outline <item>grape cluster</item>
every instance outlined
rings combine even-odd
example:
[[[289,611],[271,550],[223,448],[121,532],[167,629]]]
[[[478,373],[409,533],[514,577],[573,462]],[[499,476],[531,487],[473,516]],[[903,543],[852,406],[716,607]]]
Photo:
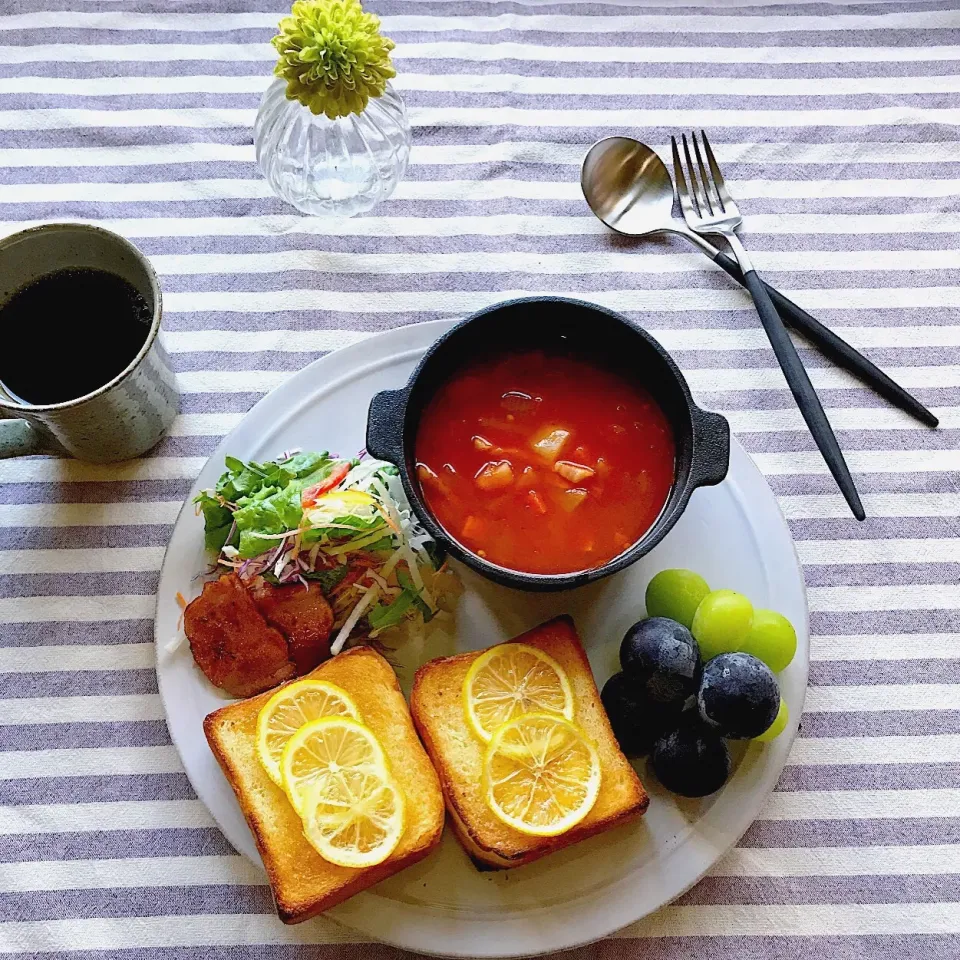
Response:
[[[773,610],[755,609],[746,597],[732,590],[711,590],[703,577],[686,569],[663,570],[650,581],[646,593],[647,618],[634,624],[624,636],[620,650],[621,671],[609,679],[600,696],[622,750],[630,757],[650,755],[653,769],[666,788],[682,796],[699,797],[715,792],[727,781],[731,765],[725,739],[772,740],[785,729],[790,718],[775,675],[793,660],[797,646],[796,631],[787,619]]]

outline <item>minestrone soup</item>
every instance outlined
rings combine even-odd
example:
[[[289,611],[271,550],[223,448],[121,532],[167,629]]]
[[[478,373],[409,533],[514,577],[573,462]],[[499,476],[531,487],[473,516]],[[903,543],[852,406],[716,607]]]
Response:
[[[568,573],[600,566],[630,547],[654,524],[666,501],[674,480],[674,440],[666,415],[642,387],[613,371],[567,355],[531,351],[479,361],[461,370],[439,388],[422,413],[416,440],[417,475],[427,505],[450,536],[481,557],[508,569],[545,574]]]

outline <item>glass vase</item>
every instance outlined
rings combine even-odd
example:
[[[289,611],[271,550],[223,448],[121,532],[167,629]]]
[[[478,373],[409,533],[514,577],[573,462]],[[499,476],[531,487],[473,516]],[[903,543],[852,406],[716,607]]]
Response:
[[[297,101],[286,99],[286,83],[278,77],[263,95],[255,123],[254,140],[258,166],[275,193],[302,212],[318,216],[348,217],[368,210],[391,194],[402,177],[408,164],[412,135],[403,101],[388,82],[382,97],[370,99],[364,112],[332,120],[323,115],[315,115]]]

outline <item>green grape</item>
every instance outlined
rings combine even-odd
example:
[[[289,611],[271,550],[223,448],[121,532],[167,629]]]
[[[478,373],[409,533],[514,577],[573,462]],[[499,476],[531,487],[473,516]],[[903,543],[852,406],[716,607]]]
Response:
[[[703,577],[692,571],[684,569],[666,569],[653,576],[646,589],[645,602],[648,617],[665,617],[680,623],[689,629],[692,623],[697,608],[710,589]]]
[[[776,673],[786,668],[795,656],[797,645],[797,637],[796,632],[790,621],[775,611],[764,609],[755,609],[751,629],[740,649],[760,659]]]
[[[723,589],[713,591],[704,597],[697,609],[692,622],[691,631],[699,644],[702,660],[705,662],[721,653],[741,651],[743,642],[751,628],[753,617],[753,606],[745,596],[733,590]]]
[[[781,734],[785,729],[789,720],[789,711],[786,702],[781,698],[779,710],[773,722],[769,728],[761,734],[754,738],[756,741],[767,742],[771,741]]]

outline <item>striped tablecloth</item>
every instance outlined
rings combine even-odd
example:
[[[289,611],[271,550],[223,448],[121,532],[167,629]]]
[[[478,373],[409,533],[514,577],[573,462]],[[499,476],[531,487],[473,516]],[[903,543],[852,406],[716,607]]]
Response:
[[[269,43],[283,0],[0,0],[0,232],[49,219],[91,219],[131,237],[152,259],[164,283],[166,332],[185,399],[172,435],[146,460],[108,468],[40,457],[0,463],[0,951],[156,958],[322,957],[397,957],[327,920],[286,929],[273,916],[268,891],[226,844],[190,788],[168,737],[157,693],[151,620],[157,572],[176,512],[206,456],[258,397],[318,355],[392,327],[466,312],[521,291],[572,294],[618,308],[648,326],[674,354],[702,403],[724,411],[780,499],[804,565],[813,623],[811,685],[800,738],[772,799],[735,851],[677,904],[577,957],[722,958],[960,957],[960,240],[960,1],[826,3],[684,6],[681,1],[378,0],[415,127],[414,157],[405,183],[371,215],[336,225],[295,215],[271,196],[254,167],[250,128],[274,58]],[[940,431],[924,430],[809,352],[804,353],[862,492],[869,520],[852,521],[803,426],[746,297],[691,247],[610,237],[580,199],[577,166],[587,146],[602,135],[627,132],[662,150],[672,131],[706,126],[746,216],[747,244],[767,277],[873,357],[942,416]]]

